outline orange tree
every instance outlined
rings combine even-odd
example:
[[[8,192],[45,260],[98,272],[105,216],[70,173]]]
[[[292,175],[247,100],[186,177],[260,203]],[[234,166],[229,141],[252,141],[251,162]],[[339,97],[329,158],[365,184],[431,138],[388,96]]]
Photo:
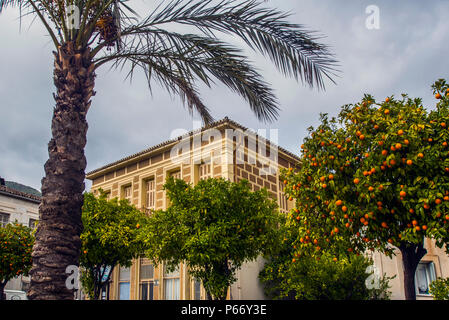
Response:
[[[305,254],[318,256],[325,252],[333,253],[336,259],[348,252],[359,254],[369,250],[376,250],[392,256],[395,247],[401,251],[404,268],[404,283],[406,299],[415,299],[414,275],[419,261],[426,253],[424,237],[433,238],[439,247],[443,247],[448,240],[449,206],[449,90],[446,81],[441,79],[432,86],[437,102],[435,109],[427,110],[423,108],[421,99],[412,99],[403,94],[401,100],[390,96],[381,102],[376,102],[372,96],[366,94],[360,103],[343,106],[337,119],[322,115],[320,125],[315,129],[311,127],[302,147],[302,160],[297,169],[282,170],[281,174],[285,187],[285,191],[291,200],[296,199],[296,208],[292,210],[291,217],[298,227],[299,234],[293,243],[296,259]]]
[[[27,276],[32,264],[32,259],[31,254],[34,241],[34,237],[32,234],[32,230],[26,226],[16,223],[9,223],[4,227],[0,227],[0,300],[4,299],[4,289],[8,281],[15,277],[22,275]]]

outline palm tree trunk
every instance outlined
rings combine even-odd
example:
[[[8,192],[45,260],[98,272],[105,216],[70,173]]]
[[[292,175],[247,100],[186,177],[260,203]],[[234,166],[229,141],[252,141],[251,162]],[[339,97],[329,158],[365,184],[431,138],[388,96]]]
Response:
[[[42,200],[39,210],[39,222],[36,234],[36,239],[32,254],[33,264],[30,274],[31,280],[28,296],[31,299],[74,299],[74,290],[66,287],[66,280],[69,275],[65,271],[69,265],[79,266],[79,256],[81,244],[80,235],[82,231],[81,212],[83,201],[83,197],[86,161],[84,153],[88,125],[86,119],[86,115],[90,105],[90,99],[94,93],[93,89],[95,76],[94,66],[91,62],[89,49],[75,50],[73,43],[69,42],[60,47],[55,55],[54,74],[54,83],[57,89],[57,93],[54,97],[56,101],[52,121],[52,137],[48,145],[49,158],[45,165],[45,176],[42,180]]]

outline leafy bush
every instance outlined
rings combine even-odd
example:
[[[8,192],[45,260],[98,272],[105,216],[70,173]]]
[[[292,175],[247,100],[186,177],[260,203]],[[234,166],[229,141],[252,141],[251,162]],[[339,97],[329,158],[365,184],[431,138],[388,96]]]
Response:
[[[430,292],[433,296],[435,301],[436,300],[449,300],[449,278],[444,279],[442,278],[438,278],[438,279],[433,281],[430,285]]]

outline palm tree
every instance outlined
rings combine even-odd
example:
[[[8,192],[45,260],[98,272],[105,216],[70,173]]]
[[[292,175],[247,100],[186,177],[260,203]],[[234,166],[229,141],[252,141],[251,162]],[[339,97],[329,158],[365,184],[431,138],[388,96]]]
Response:
[[[190,113],[197,111],[205,123],[211,122],[213,117],[200,98],[196,84],[200,81],[210,87],[216,79],[243,97],[259,120],[270,121],[278,116],[277,100],[271,88],[249,62],[241,49],[219,40],[217,34],[230,34],[241,38],[251,48],[269,58],[284,75],[293,77],[312,87],[324,88],[326,78],[332,81],[335,74],[336,62],[326,46],[316,42],[320,39],[312,32],[305,30],[303,26],[286,22],[288,15],[277,10],[265,8],[259,1],[211,0],[174,0],[162,3],[142,19],[124,0],[0,0],[0,12],[8,7],[19,6],[22,12],[38,17],[45,27],[55,47],[54,62],[55,105],[51,125],[52,137],[48,145],[49,158],[45,165],[45,176],[42,180],[42,202],[39,210],[40,218],[33,250],[33,266],[31,272],[31,283],[28,295],[30,299],[73,299],[73,291],[66,287],[66,266],[78,264],[80,249],[81,218],[86,162],[84,151],[87,129],[86,115],[90,107],[94,90],[96,69],[108,64],[116,68],[127,68],[130,78],[137,68],[144,69],[150,89],[156,81],[172,94],[181,96]],[[167,27],[174,24],[190,26],[194,33],[181,33],[170,31]]]

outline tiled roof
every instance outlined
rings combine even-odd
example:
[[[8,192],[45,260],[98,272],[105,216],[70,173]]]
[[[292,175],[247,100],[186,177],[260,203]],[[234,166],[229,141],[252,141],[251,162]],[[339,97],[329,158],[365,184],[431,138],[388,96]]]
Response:
[[[157,145],[151,147],[144,150],[121,159],[101,167],[91,171],[87,173],[87,177],[103,170],[121,163],[125,161],[130,160],[151,152],[175,142],[176,142],[187,136],[193,135],[205,130],[212,128],[218,127],[224,125],[228,125],[236,127],[244,131],[249,129],[236,122],[232,120],[227,117],[222,119],[211,123],[203,127],[189,132],[183,135],[173,139],[165,141]],[[299,156],[294,154],[293,153],[270,142],[274,146],[276,146],[279,150],[293,158],[298,161],[300,161]]]
[[[0,194],[2,194],[29,201],[37,203],[40,203],[42,198],[38,196],[16,190],[3,185],[0,185]]]

